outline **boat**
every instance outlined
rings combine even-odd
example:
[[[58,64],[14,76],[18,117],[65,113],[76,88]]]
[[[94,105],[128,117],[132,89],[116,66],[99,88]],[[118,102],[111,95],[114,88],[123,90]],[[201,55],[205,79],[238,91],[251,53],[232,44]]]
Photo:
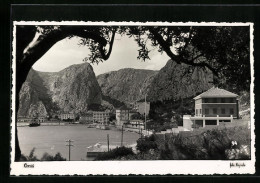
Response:
[[[103,130],[109,130],[109,126],[107,125],[100,125],[100,129]]]
[[[31,122],[29,125],[29,127],[35,127],[40,126],[40,122]]]
[[[96,129],[107,130],[109,130],[109,126],[104,124],[98,124],[96,127]]]
[[[94,124],[90,124],[86,127],[89,128],[95,128],[97,126]]]

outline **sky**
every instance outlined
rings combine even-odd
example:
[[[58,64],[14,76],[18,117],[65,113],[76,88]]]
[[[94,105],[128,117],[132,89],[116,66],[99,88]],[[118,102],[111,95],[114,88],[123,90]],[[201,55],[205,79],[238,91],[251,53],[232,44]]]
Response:
[[[118,70],[124,68],[146,69],[153,70],[159,70],[164,67],[167,62],[170,58],[164,53],[162,54],[157,51],[157,49],[152,50],[149,55],[151,60],[142,61],[137,59],[138,53],[138,47],[136,42],[131,38],[124,36],[116,35],[114,43],[112,52],[109,59],[102,63],[96,64],[91,64],[93,68],[96,75],[102,74],[108,72]],[[82,46],[78,45],[79,39],[78,37],[74,37],[70,39],[65,39],[58,42],[44,55],[33,65],[33,69],[38,71],[49,72],[57,72],[71,65],[76,64],[84,63],[83,59],[89,55],[89,50],[87,46]]]

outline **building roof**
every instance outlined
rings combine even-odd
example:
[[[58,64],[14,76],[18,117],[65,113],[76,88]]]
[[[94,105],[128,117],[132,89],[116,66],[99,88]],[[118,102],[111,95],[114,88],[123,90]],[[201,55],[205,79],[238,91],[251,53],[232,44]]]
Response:
[[[137,103],[144,103],[145,101],[145,99],[141,99],[137,101],[135,102]],[[146,103],[149,103],[148,99],[147,101],[146,99]]]
[[[129,110],[131,109],[124,105],[120,107],[119,106],[118,110]]]
[[[221,89],[217,87],[213,87],[208,90],[199,95],[194,98],[196,100],[201,98],[205,98],[210,97],[208,98],[217,97],[237,97],[238,95],[223,89]]]

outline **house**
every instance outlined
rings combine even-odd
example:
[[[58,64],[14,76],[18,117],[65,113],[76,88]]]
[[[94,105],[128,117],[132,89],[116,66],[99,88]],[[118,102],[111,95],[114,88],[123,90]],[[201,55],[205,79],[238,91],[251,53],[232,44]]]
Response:
[[[125,105],[123,106],[119,107],[121,108],[116,109],[116,126],[120,127],[124,124],[129,122],[130,118],[130,115],[129,114],[131,109],[125,106]]]
[[[221,117],[227,117],[232,115],[234,118],[238,118],[239,116],[237,95],[226,90],[218,88],[212,87],[212,88],[205,92],[199,95],[194,98],[195,102],[195,116],[201,116],[205,115],[207,117],[213,117],[218,115]]]
[[[46,118],[45,116],[32,117],[28,117],[20,116],[18,118],[18,122],[39,122],[40,123],[45,122]]]
[[[183,119],[184,126],[191,123],[187,121],[191,120],[193,125],[200,127],[204,127],[208,125],[219,125],[219,122],[232,122],[233,118],[238,118],[239,116],[238,99],[237,100],[238,95],[235,94],[226,90],[215,87],[212,87],[212,88],[194,98],[195,102],[195,116],[189,116],[185,115]]]
[[[63,120],[74,120],[76,117],[77,116],[73,113],[62,113],[64,114],[60,114],[60,119]]]
[[[144,101],[146,100],[140,100],[136,102],[135,101],[133,108],[142,115],[144,116],[144,115],[148,116],[150,109],[150,102],[145,101],[147,102]]]
[[[131,120],[129,126],[131,127],[129,128],[143,129],[144,129],[144,121],[139,119],[133,119],[135,120]]]
[[[20,122],[31,122],[33,118],[31,117],[22,116],[18,116],[17,121]]]
[[[37,119],[39,123],[41,123],[45,122],[46,118],[47,117],[41,116],[40,115]]]
[[[104,110],[106,111],[93,111],[93,122],[95,122],[104,124],[108,123],[109,119],[109,115],[110,111],[108,110]]]

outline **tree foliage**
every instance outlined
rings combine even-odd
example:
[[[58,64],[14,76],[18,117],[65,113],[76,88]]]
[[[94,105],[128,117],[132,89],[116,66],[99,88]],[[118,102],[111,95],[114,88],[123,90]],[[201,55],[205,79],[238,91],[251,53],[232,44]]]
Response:
[[[224,85],[228,86],[234,90],[237,89],[249,90],[250,82],[249,35],[249,27],[247,26],[191,26],[87,26],[83,25],[73,26],[62,25],[56,26],[24,26],[20,25],[16,27],[16,96],[18,99],[20,90],[33,64],[39,59],[57,42],[66,38],[81,37],[79,44],[85,46],[90,50],[90,54],[85,60],[94,63],[99,63],[109,59],[113,46],[116,35],[127,36],[134,39],[138,46],[138,54],[137,59],[145,60],[150,59],[149,54],[152,49],[157,49],[159,53],[165,52],[170,58],[177,63],[183,63],[189,65],[187,72],[193,72],[195,67],[198,67],[212,71],[216,77],[215,85]],[[19,160],[21,156],[18,139],[16,132],[16,155],[15,159]],[[19,105],[19,100],[16,100],[16,111],[18,111]]]
[[[243,88],[248,88],[250,83],[249,41],[249,27],[231,26],[35,26],[17,26],[17,60],[22,62],[33,56],[35,62],[51,48],[56,42],[65,38],[80,37],[79,45],[87,46],[90,51],[90,55],[83,60],[93,63],[99,63],[108,59],[111,54],[116,34],[133,38],[139,47],[137,59],[145,60],[150,59],[149,54],[152,49],[156,49],[161,53],[165,52],[172,60],[178,63],[184,63],[192,66],[188,69],[190,72],[196,67],[200,67],[211,70],[220,80],[217,81],[220,83],[228,82],[231,84],[242,85]],[[26,33],[26,36],[22,35],[22,32]],[[33,32],[35,32],[35,36],[32,37]]]
[[[143,138],[139,138],[137,141],[137,147],[136,145],[137,150],[138,150],[142,153],[148,152],[151,149],[157,149],[157,147],[156,140],[154,135],[152,135],[148,137],[146,136]]]
[[[111,160],[125,156],[132,155],[134,155],[134,153],[132,149],[133,148],[130,148],[123,146],[121,147],[117,147],[114,149],[110,150],[110,151],[99,154],[95,159],[96,160]]]
[[[20,161],[66,161],[66,158],[63,158],[61,154],[59,152],[54,155],[54,156],[51,155],[46,152],[45,152],[41,158],[42,159],[38,159],[36,155],[35,157],[35,148],[33,148],[30,153],[29,156],[26,156],[22,154],[20,158]]]

